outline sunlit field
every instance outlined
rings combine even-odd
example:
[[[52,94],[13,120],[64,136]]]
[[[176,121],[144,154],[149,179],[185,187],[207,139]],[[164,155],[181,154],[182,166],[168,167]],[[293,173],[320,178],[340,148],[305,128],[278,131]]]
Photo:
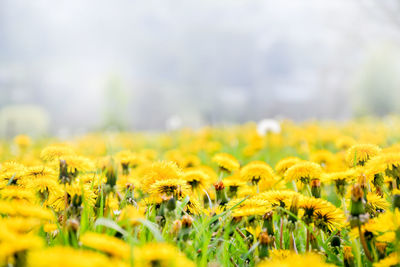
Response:
[[[302,123],[266,120],[258,124],[248,123],[243,125],[179,130],[162,133],[125,133],[99,132],[62,140],[55,138],[35,138],[20,134],[11,140],[0,141],[0,266],[83,266],[167,266],[340,266],[399,266],[398,254],[400,235],[400,119],[395,116],[377,120],[370,118],[340,123],[315,121]]]

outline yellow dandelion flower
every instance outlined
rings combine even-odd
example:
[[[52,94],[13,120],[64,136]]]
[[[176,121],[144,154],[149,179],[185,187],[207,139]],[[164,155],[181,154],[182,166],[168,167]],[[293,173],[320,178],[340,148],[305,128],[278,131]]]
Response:
[[[81,250],[77,250],[70,247],[62,247],[53,247],[40,250],[32,251],[28,253],[27,262],[28,262],[27,266],[36,267],[52,267],[56,266],[65,267],[71,266],[80,267],[100,267],[115,266],[115,262],[108,259],[108,257],[102,254],[91,251]]]
[[[236,199],[231,201],[227,204],[227,208],[230,208],[235,207],[232,213],[232,217],[240,217],[257,216],[257,215],[261,216],[268,212],[269,211],[271,211],[271,207],[268,203],[268,202],[262,199],[247,199],[238,205],[237,204],[242,200],[238,199]]]
[[[334,205],[327,201],[323,201],[325,207],[315,210],[314,217],[314,223],[316,227],[325,231],[332,231],[335,229],[339,229],[345,225],[345,217],[344,212],[340,209],[335,207]]]
[[[389,267],[398,266],[400,263],[400,258],[396,252],[395,252],[391,254],[378,262],[373,264],[374,267]]]
[[[393,231],[389,231],[391,232],[386,232],[380,235],[376,238],[376,241],[381,242],[389,243],[391,244],[395,242],[396,240],[396,233]]]
[[[216,183],[218,179],[218,176],[216,172],[210,167],[205,165],[202,165],[198,166],[194,169],[200,170],[207,174],[208,178],[208,182],[211,184]]]
[[[319,164],[322,168],[326,169],[330,169],[335,163],[335,158],[333,153],[327,150],[319,150],[314,152],[313,152],[310,157],[310,159],[311,161]]]
[[[297,196],[298,197],[302,196],[300,194],[294,191],[290,190],[270,190],[272,191],[267,191],[254,196],[255,199],[261,199],[269,203],[273,206],[279,206],[283,208],[289,207],[292,201],[293,197]]]
[[[42,220],[37,218],[16,216],[12,217],[0,218],[0,226],[8,229],[15,233],[22,234],[26,234],[31,231],[40,227],[42,223]]]
[[[46,166],[45,166],[41,165],[43,166],[35,166],[27,167],[24,173],[24,178],[31,179],[41,178],[45,177],[50,178],[57,178],[57,172],[52,169]]]
[[[119,219],[121,221],[125,221],[129,223],[131,225],[135,225],[139,224],[139,219],[145,219],[145,208],[146,207],[142,206],[137,207],[129,205],[122,209],[121,212]]]
[[[146,160],[151,161],[155,160],[157,157],[157,153],[158,155],[157,151],[156,151],[152,149],[144,149],[142,150],[138,153],[146,159]]]
[[[37,218],[46,220],[50,220],[54,217],[52,212],[50,210],[46,209],[41,206],[32,204],[25,201],[8,201],[0,200],[0,214],[2,214],[12,216],[17,216]]]
[[[146,161],[143,156],[140,155],[136,153],[134,153],[128,150],[123,150],[116,154],[116,157],[119,162],[120,162],[124,174],[128,174],[130,168],[135,168],[142,164]]]
[[[226,177],[223,181],[228,197],[232,198],[237,196],[239,190],[245,187],[248,187],[246,181],[243,181],[240,176],[240,171],[236,171],[230,176]]]
[[[92,184],[96,186],[102,183],[106,183],[107,178],[106,177],[104,173],[81,173],[83,174],[79,174],[76,178],[76,182],[78,183],[87,184]]]
[[[116,194],[110,194],[108,198],[107,197],[106,205],[114,214],[118,214],[120,207],[120,202]]]
[[[377,217],[370,219],[364,226],[364,230],[373,233],[374,236],[376,236],[378,241],[385,242],[393,242],[395,239],[395,233],[400,225],[398,220],[400,213],[397,209],[395,212],[387,211],[385,213],[381,214]],[[358,235],[358,231],[357,233],[353,233],[353,237]]]
[[[189,197],[189,200],[186,206],[185,207],[185,211],[186,211],[190,214],[199,215],[205,212],[201,204],[197,199],[192,196],[185,194],[183,194],[183,197]]]
[[[259,186],[259,191],[262,192],[271,190],[276,189],[281,189],[285,188],[285,181],[280,177],[276,175],[274,175],[272,179],[262,180],[260,181]]]
[[[58,160],[65,157],[66,156],[70,156],[75,154],[74,150],[70,147],[69,146],[60,144],[61,145],[52,145],[47,147],[42,150],[41,154],[41,158],[46,161],[53,161]]]
[[[158,181],[165,180],[180,180],[182,176],[182,172],[181,170],[175,163],[171,162],[164,161],[160,161],[152,164],[148,167],[142,170],[143,174],[142,185],[143,189],[148,192],[153,184]]]
[[[267,212],[271,210],[272,209],[267,209],[264,207],[241,207],[243,208],[238,208],[233,210],[232,215],[232,217],[236,218],[240,217],[257,216],[261,216],[265,214]]]
[[[45,224],[44,224],[43,228],[44,232],[49,233],[50,233],[54,232],[58,230],[58,228],[57,224],[53,223],[47,223]]]
[[[372,181],[375,179],[381,179],[380,182],[382,182],[382,175],[386,175],[390,177],[395,178],[399,176],[400,172],[400,153],[382,153],[369,161],[366,167],[367,169],[366,174],[368,178]]]
[[[18,181],[23,178],[25,174],[26,168],[23,164],[18,163],[14,161],[6,161],[8,162],[3,162],[0,167],[0,189],[2,187],[1,182],[3,182],[2,185],[4,186],[8,184],[18,184]]]
[[[225,153],[217,153],[212,159],[212,161],[216,163],[219,167],[220,169],[228,172],[229,173],[235,171],[236,171],[240,168],[240,164],[237,160],[236,158],[229,154]]]
[[[285,179],[288,181],[300,181],[303,183],[309,183],[311,180],[316,179],[320,179],[322,174],[322,170],[321,166],[316,163],[312,162],[301,162],[294,165],[287,170],[285,174]]]
[[[303,220],[308,224],[309,224],[314,221],[316,212],[321,210],[329,206],[328,202],[319,198],[310,197],[302,196],[299,200],[299,207],[303,209],[304,211]]]
[[[325,183],[333,183],[335,186],[336,191],[340,196],[344,196],[346,193],[347,186],[356,180],[357,174],[357,173],[354,168],[344,171],[328,173],[324,173],[321,177],[321,181]]]
[[[0,195],[2,199],[9,200],[25,200],[29,202],[35,202],[37,199],[35,192],[29,189],[18,186],[8,186],[6,187],[0,191]]]
[[[225,207],[218,205],[214,205],[213,207],[209,207],[209,208],[204,210],[204,213],[208,216],[210,217],[221,214],[222,213],[225,211]]]
[[[95,169],[95,164],[89,159],[82,156],[71,155],[67,156],[64,156],[62,159],[66,161],[67,167],[67,171],[70,173],[83,172],[87,172],[94,171]]]
[[[19,147],[22,149],[24,149],[28,147],[31,143],[31,138],[27,135],[21,134],[14,137],[14,143]]]
[[[92,206],[95,204],[95,200],[97,196],[93,189],[90,185],[86,184],[73,183],[71,184],[67,184],[66,187],[66,191],[67,193],[73,200],[74,196],[82,196],[85,198],[85,202],[89,205]]]
[[[280,160],[275,166],[275,170],[279,176],[283,177],[286,171],[292,166],[302,161],[300,158],[294,157],[288,157]]]
[[[400,144],[398,143],[396,144],[395,144],[391,146],[384,148],[382,150],[383,153],[400,153]]]
[[[262,207],[265,207],[263,208],[270,206],[267,200],[261,198],[257,198],[253,197],[255,198],[250,198],[243,201],[241,200],[243,199],[235,199],[228,202],[226,206],[228,209],[231,208],[235,207],[240,208]]]
[[[270,258],[274,260],[282,260],[287,258],[293,254],[294,252],[290,250],[280,249],[275,249],[270,251]]]
[[[209,177],[206,172],[205,172],[200,169],[189,169],[185,170],[183,175],[182,178],[183,179],[190,185],[193,190],[197,189],[197,188],[201,189],[206,187],[209,183]]]
[[[167,195],[168,196],[176,195],[182,192],[190,190],[190,186],[187,184],[185,180],[181,179],[167,179],[165,180],[156,181],[156,182],[150,186],[150,193],[155,194]]]
[[[378,211],[379,212],[385,211],[386,210],[390,207],[390,203],[387,201],[382,197],[372,192],[368,192],[367,197],[366,207],[367,211],[370,211],[374,213]]]
[[[301,254],[297,254],[293,253],[283,259],[275,259],[263,261],[258,265],[256,266],[261,267],[289,267],[293,266],[302,267],[316,266],[321,267],[325,267],[334,266],[334,265],[326,263],[324,259],[319,255],[313,253]]]
[[[381,150],[378,146],[371,144],[356,144],[351,147],[347,150],[346,159],[348,166],[353,167],[357,166],[358,165],[364,166],[367,161],[371,158],[379,154]]]
[[[255,225],[250,225],[252,226],[246,227],[246,232],[252,236],[248,236],[251,241],[253,241],[259,237],[263,230],[259,225],[253,226]]]
[[[270,180],[274,180],[274,173],[272,168],[266,163],[262,161],[253,161],[244,166],[240,171],[240,174],[242,179],[247,181],[254,185],[258,184],[261,181]]]
[[[161,195],[150,195],[141,199],[138,204],[141,205],[145,205],[147,206],[155,204],[159,204],[163,202],[163,199]]]
[[[237,192],[236,196],[238,199],[242,199],[248,197],[255,196],[253,195],[257,194],[257,188],[253,186],[250,186],[246,184],[246,185],[239,188]]]
[[[134,250],[134,263],[135,267],[141,267],[162,266],[188,267],[195,266],[193,262],[186,258],[186,256],[175,247],[169,244],[163,243],[148,243],[140,247],[136,247]]]
[[[87,203],[87,205],[92,206],[95,204],[97,195],[89,184],[80,184],[76,182],[71,184],[67,184],[65,188],[66,189],[67,197],[71,201],[73,201],[75,205],[80,205],[83,203]],[[62,190],[58,190],[56,191],[52,191],[45,203],[47,205],[51,207],[56,211],[60,211],[65,209],[65,192]]]
[[[81,243],[85,246],[98,250],[112,256],[120,258],[130,258],[130,245],[122,240],[118,238],[106,235],[107,234],[102,234],[90,232],[85,232],[80,238]]]
[[[0,245],[0,258],[5,258],[10,257],[14,255],[19,252],[25,252],[25,251],[38,249],[42,247],[44,243],[42,239],[39,237],[32,234],[12,234],[14,235],[9,235],[9,239],[5,239],[1,240]]]
[[[196,167],[200,165],[201,164],[201,160],[200,159],[197,155],[189,154],[190,155],[186,155],[183,160],[183,167],[186,168]]]
[[[337,182],[351,183],[355,178],[356,177],[356,173],[354,169],[348,169],[348,170],[336,172],[326,173],[323,174],[321,178],[321,181],[329,183],[330,182],[336,183]]]
[[[335,145],[338,149],[342,150],[346,150],[348,149],[356,143],[355,139],[349,136],[342,136],[336,139],[338,140],[335,141]]]

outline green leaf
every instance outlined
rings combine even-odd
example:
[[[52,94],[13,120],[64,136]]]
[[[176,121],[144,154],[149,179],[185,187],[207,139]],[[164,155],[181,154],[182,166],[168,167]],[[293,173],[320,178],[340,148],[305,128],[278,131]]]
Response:
[[[145,219],[138,218],[140,219],[137,220],[148,229],[153,235],[156,240],[160,242],[163,242],[164,240],[156,224]]]
[[[104,226],[108,228],[110,228],[120,233],[124,236],[127,236],[128,234],[127,232],[114,221],[110,219],[104,218],[98,218],[95,223],[94,226],[95,227],[100,226]]]

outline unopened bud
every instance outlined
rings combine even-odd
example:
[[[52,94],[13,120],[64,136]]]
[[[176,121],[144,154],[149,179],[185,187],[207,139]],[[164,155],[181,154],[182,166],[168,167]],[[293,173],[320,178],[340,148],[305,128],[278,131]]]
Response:
[[[171,211],[175,210],[176,206],[176,201],[174,197],[172,197],[168,200],[167,204],[167,208],[170,212]]]
[[[352,254],[352,248],[349,246],[345,246],[343,250],[344,260],[344,266],[347,267],[354,267],[355,265],[353,252]]]
[[[75,219],[68,219],[67,222],[67,228],[75,232],[77,232],[79,228],[79,221]]]
[[[321,181],[318,179],[315,179],[311,180],[311,190],[312,196],[314,196],[316,198],[320,198],[321,196]]]
[[[291,214],[289,214],[288,221],[294,224],[297,220],[298,211],[299,201],[299,197],[298,195],[294,195],[292,199],[291,206],[290,205],[290,210]]]
[[[339,236],[334,236],[331,241],[331,246],[334,247],[340,247],[341,243],[341,240]]]
[[[381,242],[376,242],[375,245],[376,248],[378,253],[379,259],[381,259],[385,257],[386,253],[387,243]]]
[[[268,234],[270,235],[274,235],[274,230],[273,217],[273,213],[271,210],[263,215],[263,220],[264,220],[263,224],[263,228],[265,228],[266,229]]]
[[[358,216],[365,213],[365,208],[364,201],[363,197],[364,193],[360,185],[357,184],[353,186],[351,193],[351,215],[354,216]]]
[[[214,186],[216,191],[220,191],[224,189],[225,187],[222,181],[220,181],[214,184]]]
[[[105,174],[107,179],[106,183],[112,188],[116,185],[116,182],[118,177],[117,170],[114,166],[114,164],[111,160],[106,169],[106,170]]]
[[[172,229],[172,233],[174,234],[178,234],[180,230],[182,227],[182,222],[180,220],[176,220],[173,222]]]
[[[269,235],[266,231],[262,231],[264,232],[261,232],[258,238],[259,240],[259,245],[258,250],[259,248],[259,257],[261,258],[265,258],[269,256],[269,248],[273,246],[274,242],[274,237]]]
[[[183,215],[181,221],[182,221],[182,225],[185,229],[186,228],[192,227],[191,226],[193,222],[193,218],[189,215]]]

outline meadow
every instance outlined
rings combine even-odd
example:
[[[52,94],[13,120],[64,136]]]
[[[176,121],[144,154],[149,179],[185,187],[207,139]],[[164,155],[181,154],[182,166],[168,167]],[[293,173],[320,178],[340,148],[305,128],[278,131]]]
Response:
[[[400,118],[392,116],[380,119],[368,118],[344,122],[314,121],[295,123],[290,121],[255,123],[232,126],[185,129],[161,133],[131,132],[97,132],[62,140],[55,138],[34,138],[21,134],[10,140],[0,141],[0,266],[83,266],[163,266],[316,266],[399,266],[398,254],[400,237]]]

